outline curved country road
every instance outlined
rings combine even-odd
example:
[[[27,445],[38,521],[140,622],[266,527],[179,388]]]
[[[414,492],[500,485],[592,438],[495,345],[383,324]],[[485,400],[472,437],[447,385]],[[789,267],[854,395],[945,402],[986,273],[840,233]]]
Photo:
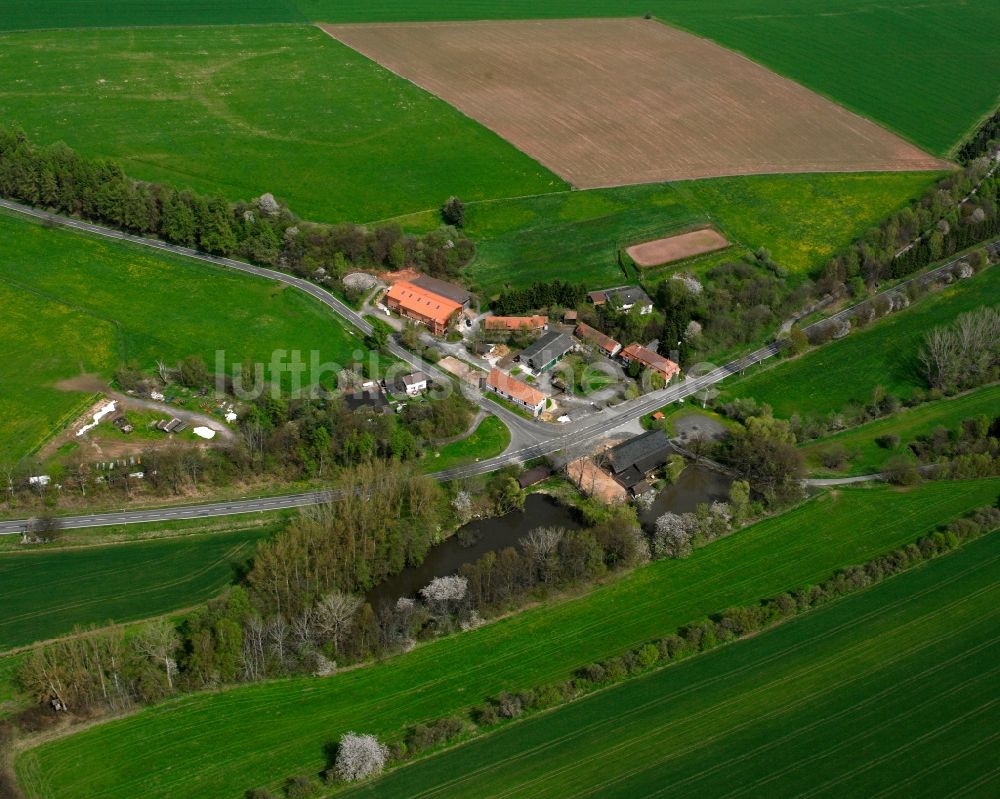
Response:
[[[503,420],[512,431],[512,445],[505,452],[494,458],[429,475],[443,481],[484,474],[596,440],[616,428],[674,402],[683,400],[777,354],[785,345],[781,342],[774,342],[751,353],[708,372],[603,411],[580,421],[556,427],[537,421],[529,421],[480,396],[476,404]],[[314,297],[365,334],[371,333],[371,325],[359,314],[325,290],[306,280],[277,271],[122,232],[86,222],[53,214],[0,198],[0,207],[62,226],[163,251],[251,274],[293,286]],[[60,517],[61,526],[66,529],[216,517],[316,505],[336,497],[332,491],[315,491],[299,494],[150,509],[141,509]],[[390,353],[415,368],[446,379],[439,370],[391,342]],[[894,286],[886,292],[897,292],[909,282],[928,282],[949,269],[960,259],[956,259]],[[0,521],[0,535],[20,534],[28,527],[30,519]],[[858,306],[853,306],[807,327],[806,331],[835,320],[848,319]]]

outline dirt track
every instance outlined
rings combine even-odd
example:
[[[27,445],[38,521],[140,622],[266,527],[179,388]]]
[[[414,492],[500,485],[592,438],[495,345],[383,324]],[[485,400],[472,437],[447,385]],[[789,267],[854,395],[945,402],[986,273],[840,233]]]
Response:
[[[694,256],[719,250],[729,246],[728,240],[717,231],[711,228],[704,228],[628,247],[626,252],[640,268],[659,266]]]
[[[650,19],[604,19],[497,22],[417,23],[321,26],[328,34],[447,101],[491,129],[576,186],[583,188],[753,173],[938,169],[943,163],[869,121],[729,50]]]

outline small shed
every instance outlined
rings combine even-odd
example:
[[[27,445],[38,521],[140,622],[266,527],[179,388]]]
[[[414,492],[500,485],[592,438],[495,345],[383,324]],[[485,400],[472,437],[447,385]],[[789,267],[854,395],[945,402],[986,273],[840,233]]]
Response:
[[[546,479],[551,476],[552,472],[547,466],[539,465],[524,472],[518,479],[520,487],[524,489],[542,482]]]

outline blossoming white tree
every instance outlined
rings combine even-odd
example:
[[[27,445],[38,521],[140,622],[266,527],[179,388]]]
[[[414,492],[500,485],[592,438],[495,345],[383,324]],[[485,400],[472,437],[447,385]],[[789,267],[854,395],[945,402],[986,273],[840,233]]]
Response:
[[[342,781],[352,782],[380,774],[384,769],[388,755],[388,749],[373,735],[348,732],[341,737],[335,764],[336,772]]]
[[[464,598],[466,594],[468,582],[466,578],[455,575],[435,578],[419,592],[431,613],[439,617],[448,615],[455,610]]]

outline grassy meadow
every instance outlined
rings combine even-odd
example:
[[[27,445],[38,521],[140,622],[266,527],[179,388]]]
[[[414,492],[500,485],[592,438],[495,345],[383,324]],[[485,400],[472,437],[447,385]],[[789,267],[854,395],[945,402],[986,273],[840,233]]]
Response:
[[[492,294],[506,285],[523,286],[538,280],[562,279],[585,283],[592,288],[619,284],[626,280],[616,258],[619,245],[663,236],[694,225],[715,224],[735,246],[713,258],[715,263],[764,246],[770,250],[775,260],[800,279],[821,266],[824,261],[886,215],[900,207],[931,185],[938,175],[925,173],[898,173],[756,176],[578,191],[470,204],[467,209],[466,231],[477,243],[477,255],[466,274],[479,289]],[[419,229],[435,226],[437,217],[426,214],[404,219],[404,224]],[[643,276],[655,280],[655,270],[646,270]]]
[[[929,484],[904,492],[887,487],[847,489],[823,495],[795,509],[699,550],[683,561],[659,561],[578,597],[528,610],[469,632],[428,643],[404,655],[324,679],[291,679],[180,698],[32,749],[19,756],[15,768],[28,796],[67,799],[142,795],[148,797],[238,797],[254,786],[280,783],[287,775],[318,772],[326,766],[324,747],[350,728],[393,738],[409,724],[444,716],[504,690],[517,690],[568,677],[577,666],[614,655],[707,614],[822,580],[838,567],[861,562],[913,540],[969,510],[998,501],[1000,479]]]
[[[164,538],[125,544],[0,554],[0,605],[4,610],[0,623],[0,652],[69,633],[74,627],[133,621],[163,614],[194,605],[218,594],[226,586],[234,582],[241,568],[250,560],[257,542],[272,535],[273,526],[245,531]]]
[[[988,765],[999,735],[992,724],[1000,694],[1000,534],[994,533],[942,558],[753,637],[597,693],[565,707],[521,722],[343,793],[347,797],[493,797],[542,799],[571,796],[895,796],[994,795],[1000,788],[1000,772]]]
[[[116,158],[130,175],[240,200],[271,192],[303,217],[327,222],[366,221],[440,206],[452,193],[469,200],[529,194],[566,188],[566,184],[519,151],[450,106],[378,66],[317,29],[305,27],[160,28],[0,34],[0,73],[6,77],[0,96],[0,118],[20,124],[39,145],[61,139],[84,155]]]
[[[1000,385],[991,385],[955,397],[937,400],[899,411],[891,416],[805,444],[801,448],[806,458],[811,473],[820,476],[839,474],[855,475],[879,472],[887,459],[900,454],[908,454],[907,445],[922,436],[928,435],[940,426],[952,431],[957,430],[964,419],[983,415],[993,418],[1000,414]],[[822,465],[820,458],[823,451],[832,446],[842,446],[851,458],[845,469],[836,473]],[[894,450],[885,448],[876,443],[878,438],[893,434],[900,438],[900,447]]]
[[[121,27],[177,25],[224,25],[305,22],[304,18],[291,0],[141,0],[42,0],[38,2],[25,2],[21,0],[0,0],[0,30],[30,30],[35,29]]]
[[[657,15],[659,19],[740,52],[778,72],[891,129],[933,153],[946,154],[999,101],[1000,81],[993,68],[994,54],[1000,45],[1000,6],[988,0],[936,0],[928,3],[914,2],[881,3],[874,0],[661,0],[469,0],[458,4],[444,0],[387,0],[375,6],[363,0],[297,0],[297,5],[308,19],[351,22],[446,19],[504,19]]]
[[[486,416],[475,429],[471,435],[464,439],[444,445],[432,456],[423,461],[423,467],[425,472],[437,472],[480,460],[492,458],[500,454],[509,446],[511,437],[509,430],[501,420],[493,416]]]
[[[878,321],[866,328],[854,331],[844,338],[819,347],[796,359],[776,362],[737,380],[722,384],[726,396],[754,397],[758,402],[771,404],[776,416],[789,417],[792,413],[821,415],[844,408],[850,402],[868,402],[876,385],[905,400],[926,384],[920,373],[918,355],[925,333],[933,327],[950,323],[958,315],[984,305],[995,305],[1000,294],[1000,270],[994,267],[921,299],[907,309]]]
[[[86,395],[67,393],[54,388],[54,383],[81,372],[111,374],[121,360],[120,338],[113,322],[73,306],[7,283],[0,279],[0,341],[4,342],[5,362],[0,377],[0,461],[14,460],[39,446],[47,437],[52,429],[84,409],[89,399]],[[0,239],[0,252],[15,243],[4,237]],[[0,216],[0,231],[4,228],[4,218]]]
[[[25,455],[85,399],[81,394],[55,390],[54,383],[84,373],[96,373],[107,379],[123,361],[137,363],[142,369],[153,369],[158,358],[170,363],[196,353],[213,369],[217,351],[225,351],[228,366],[248,359],[269,364],[273,351],[300,349],[307,364],[311,350],[320,353],[321,362],[347,363],[363,345],[322,304],[294,289],[237,272],[116,242],[48,227],[0,213],[0,296],[5,312],[0,324],[8,360],[0,380],[0,458]]]
[[[17,681],[17,675],[24,657],[23,653],[0,656],[0,720],[29,704],[30,700],[23,692]]]

